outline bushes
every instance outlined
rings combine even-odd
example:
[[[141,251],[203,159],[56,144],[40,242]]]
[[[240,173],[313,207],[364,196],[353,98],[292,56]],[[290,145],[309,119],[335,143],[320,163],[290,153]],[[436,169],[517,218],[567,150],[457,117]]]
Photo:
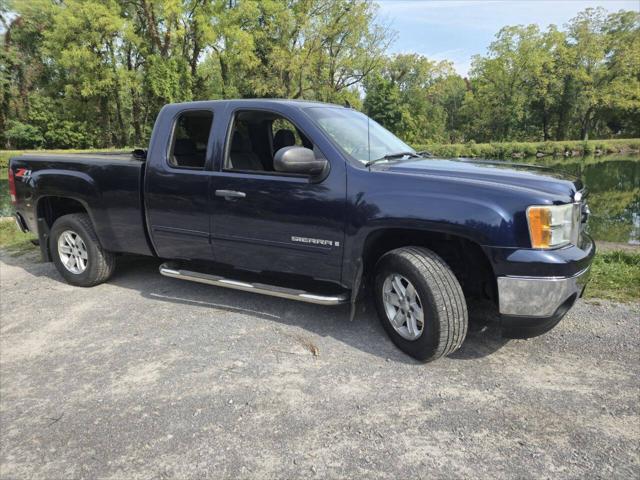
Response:
[[[28,148],[39,148],[43,146],[45,142],[43,134],[37,127],[17,121],[11,120],[8,123],[8,128],[5,133],[6,139],[12,144],[21,149]]]
[[[477,144],[473,141],[462,144],[429,144],[415,145],[416,150],[427,150],[435,156],[450,158],[460,157],[483,158],[497,158],[501,159],[529,157],[534,156],[571,156],[611,154],[620,153],[640,153],[640,139],[619,139],[613,140],[546,142],[521,142],[483,143]]]

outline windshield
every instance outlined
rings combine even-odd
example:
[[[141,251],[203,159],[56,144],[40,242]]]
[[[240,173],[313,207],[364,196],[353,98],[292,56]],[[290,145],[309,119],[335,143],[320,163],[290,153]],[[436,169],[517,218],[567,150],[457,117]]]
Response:
[[[306,111],[332,139],[347,153],[357,160],[364,163],[390,155],[397,154],[401,152],[415,152],[414,150],[376,122],[360,112],[345,107],[310,107]]]

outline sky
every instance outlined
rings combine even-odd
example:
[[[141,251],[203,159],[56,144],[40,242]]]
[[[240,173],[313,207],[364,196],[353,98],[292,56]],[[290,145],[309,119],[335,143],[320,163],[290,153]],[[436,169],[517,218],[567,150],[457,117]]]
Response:
[[[485,54],[487,48],[500,28],[507,25],[538,24],[543,30],[550,24],[561,26],[565,24],[579,12],[587,8],[600,6],[612,13],[621,9],[638,11],[640,7],[640,0],[453,0],[376,0],[379,6],[379,16],[382,21],[389,24],[397,33],[397,38],[390,48],[391,53],[418,53],[434,60],[451,60],[460,75],[466,75],[470,67],[472,55]]]

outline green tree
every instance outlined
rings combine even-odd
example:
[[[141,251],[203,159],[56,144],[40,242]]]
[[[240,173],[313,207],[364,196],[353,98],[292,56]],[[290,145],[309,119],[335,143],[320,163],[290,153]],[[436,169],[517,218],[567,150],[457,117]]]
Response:
[[[423,56],[416,54],[399,54],[386,59],[381,70],[381,78],[374,77],[374,81],[364,83],[366,95],[364,105],[367,112],[391,111],[393,120],[384,125],[409,142],[420,143],[428,141],[446,141],[459,134],[460,110],[464,99],[465,81],[456,74],[450,62],[434,62]],[[397,104],[390,105],[391,101]]]
[[[564,31],[552,26],[544,31],[533,25],[502,28],[484,56],[474,57],[469,79],[460,78],[450,62],[436,62],[417,54],[384,56],[395,35],[377,18],[377,4],[369,0],[0,0],[0,143],[6,147],[91,147],[145,145],[159,109],[166,103],[210,98],[273,97],[316,99],[361,107],[408,142],[536,140],[640,135],[640,22],[638,12],[625,11],[609,14],[601,9],[587,9],[569,22]]]
[[[375,75],[365,83],[365,88],[367,93],[363,105],[364,112],[373,119],[389,130],[395,132],[399,132],[402,126],[403,114],[400,102],[400,93],[397,85],[393,82],[384,78],[380,75]]]
[[[607,16],[603,8],[584,10],[569,23],[569,34],[575,54],[575,61],[573,77],[577,85],[575,102],[576,113],[582,139],[586,140],[597,122],[608,112],[618,109],[625,112],[636,111],[640,108],[639,95],[640,61],[640,14],[636,12],[621,12]]]

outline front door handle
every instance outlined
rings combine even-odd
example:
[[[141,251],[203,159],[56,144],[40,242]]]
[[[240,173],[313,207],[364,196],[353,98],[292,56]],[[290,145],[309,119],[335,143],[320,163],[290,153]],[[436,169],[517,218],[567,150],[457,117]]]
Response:
[[[246,197],[246,193],[238,191],[228,190],[216,190],[214,194],[218,197],[224,197],[225,199],[244,198]]]

